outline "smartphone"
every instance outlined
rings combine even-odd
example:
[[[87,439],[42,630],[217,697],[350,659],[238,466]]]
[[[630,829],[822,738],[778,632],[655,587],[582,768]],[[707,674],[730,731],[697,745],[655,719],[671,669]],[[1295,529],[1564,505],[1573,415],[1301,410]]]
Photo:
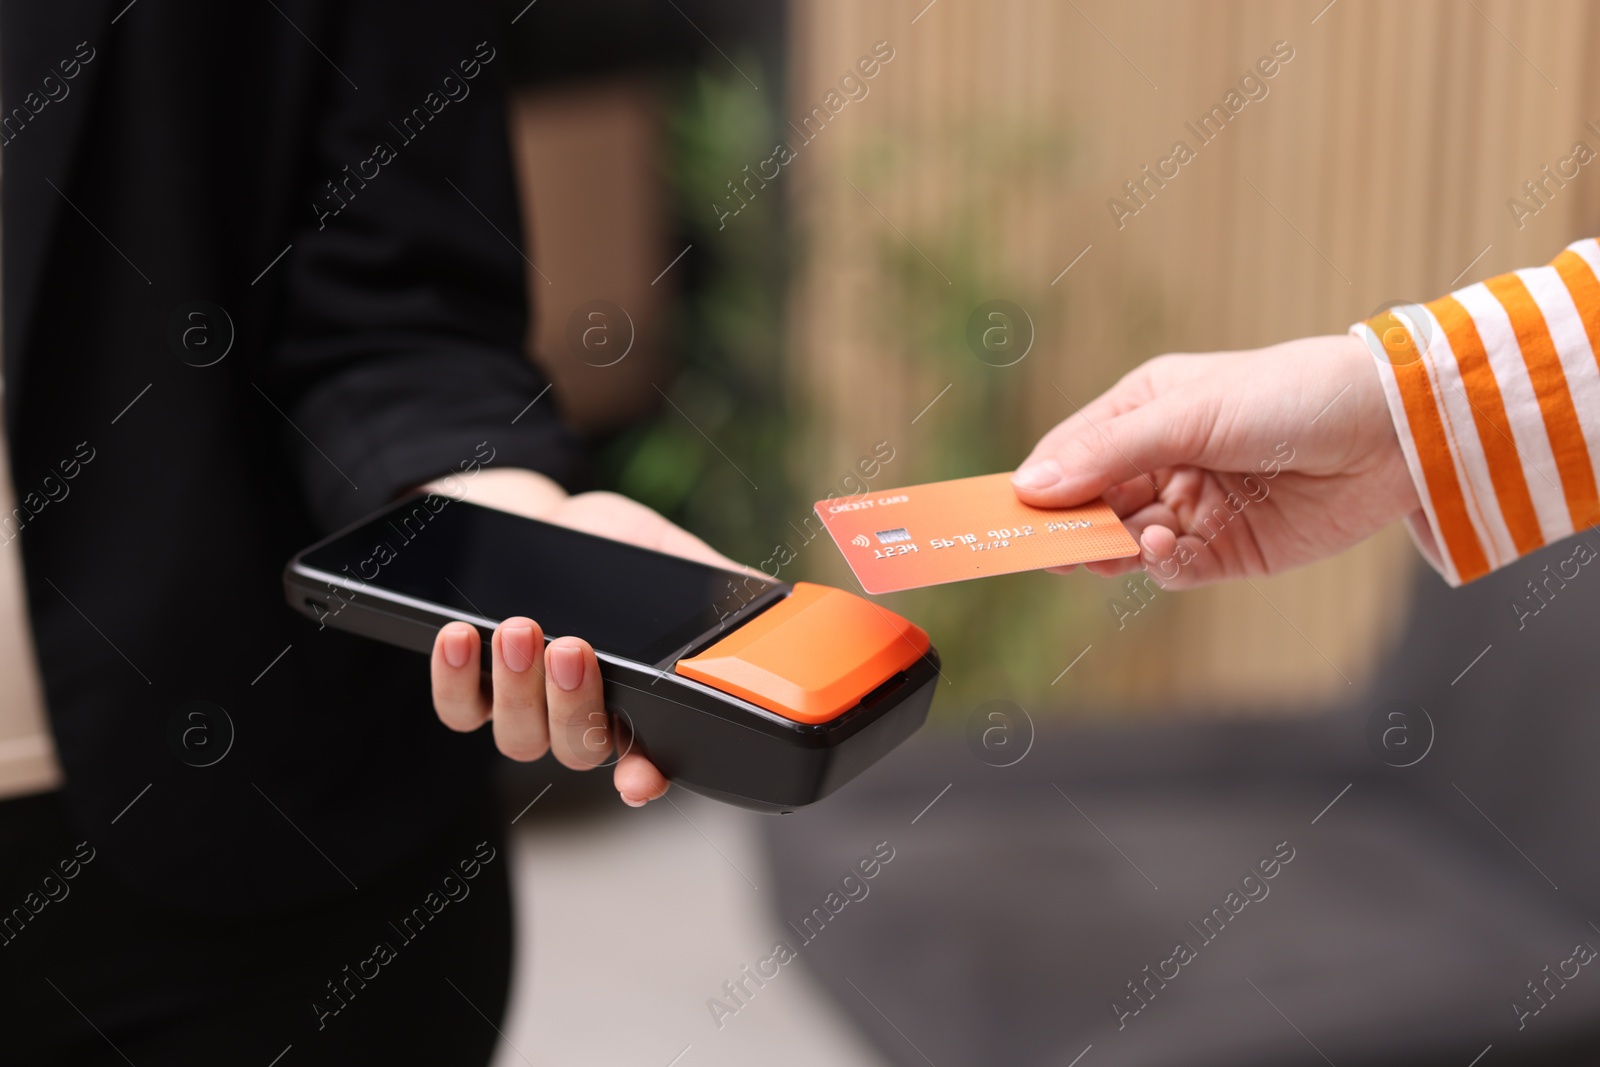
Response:
[[[832,587],[803,582],[791,584],[715,567],[432,493],[412,495],[297,554],[284,569],[288,605],[326,626],[429,654],[439,628],[452,620],[473,624],[486,643],[500,620],[519,614],[536,620],[548,639],[577,635],[593,645],[600,665],[606,711],[625,721],[634,746],[678,785],[744,808],[785,813],[820,799],[858,775],[914,733],[925,720],[939,674],[939,656],[920,627],[872,602]]]

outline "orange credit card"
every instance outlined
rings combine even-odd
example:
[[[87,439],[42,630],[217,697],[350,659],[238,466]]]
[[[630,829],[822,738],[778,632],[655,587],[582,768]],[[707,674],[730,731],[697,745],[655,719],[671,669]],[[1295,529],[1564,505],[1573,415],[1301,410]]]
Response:
[[[1104,501],[1071,508],[1036,508],[1018,501],[1008,472],[817,501],[814,508],[867,594],[878,594],[981,577],[1137,555],[1137,542]]]

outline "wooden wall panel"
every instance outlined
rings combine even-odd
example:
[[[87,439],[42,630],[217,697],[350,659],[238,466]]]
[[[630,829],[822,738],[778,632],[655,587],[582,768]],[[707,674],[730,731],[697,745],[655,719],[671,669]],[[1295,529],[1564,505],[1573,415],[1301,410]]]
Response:
[[[799,115],[880,39],[896,49],[865,100],[849,104],[789,170],[800,260],[792,307],[794,396],[810,418],[810,434],[794,449],[797,477],[823,491],[876,439],[895,443],[894,482],[950,476],[951,435],[1004,443],[1014,463],[1028,442],[1143,359],[1167,351],[1237,348],[1343,329],[1385,301],[1438,296],[1487,247],[1459,284],[1550,259],[1565,243],[1596,230],[1597,163],[1519,230],[1505,201],[1580,138],[1600,148],[1592,130],[1594,5],[1570,0],[1551,3],[1339,0],[1116,4],[1110,0],[909,0],[905,3],[796,0],[789,110]],[[1092,578],[1008,585],[1008,609],[1050,628],[1040,673],[1093,643],[1095,652],[1054,688],[1046,674],[1009,679],[1015,691],[1129,706],[1295,707],[1347,694],[1364,679],[1403,619],[1415,553],[1397,529],[1338,559],[1251,585],[1164,596],[1120,632],[1104,602],[1120,590]],[[1284,39],[1296,55],[1228,127],[1119,232],[1105,202],[1160,155],[1251,66]],[[1002,373],[954,350],[972,306],[994,296],[1028,307],[1040,331],[1029,358]],[[1087,244],[1093,247],[1063,279],[1050,282]],[[948,383],[951,391],[913,425],[911,420]],[[979,641],[950,624],[946,642]]]

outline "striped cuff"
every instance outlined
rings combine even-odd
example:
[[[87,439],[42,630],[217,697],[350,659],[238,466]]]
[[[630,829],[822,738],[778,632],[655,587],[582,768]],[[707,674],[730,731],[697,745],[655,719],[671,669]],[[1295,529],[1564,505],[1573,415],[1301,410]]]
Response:
[[[1537,549],[1600,522],[1595,460],[1600,450],[1600,243],[1590,238],[1568,246],[1549,266],[1512,272],[1467,287],[1425,305],[1399,305],[1351,328],[1374,353],[1395,426],[1421,500],[1426,527],[1411,523],[1419,545],[1452,586],[1470,581]]]

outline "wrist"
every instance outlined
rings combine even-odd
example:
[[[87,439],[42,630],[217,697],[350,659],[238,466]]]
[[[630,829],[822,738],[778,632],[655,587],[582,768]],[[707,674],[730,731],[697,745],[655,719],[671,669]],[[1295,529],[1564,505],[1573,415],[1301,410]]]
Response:
[[[1393,519],[1408,519],[1423,508],[1415,472],[1404,450],[1396,422],[1405,412],[1396,412],[1393,399],[1387,394],[1382,371],[1366,339],[1353,331],[1340,337],[1339,359],[1356,395],[1356,421],[1373,475],[1373,490],[1378,500],[1388,501]]]

